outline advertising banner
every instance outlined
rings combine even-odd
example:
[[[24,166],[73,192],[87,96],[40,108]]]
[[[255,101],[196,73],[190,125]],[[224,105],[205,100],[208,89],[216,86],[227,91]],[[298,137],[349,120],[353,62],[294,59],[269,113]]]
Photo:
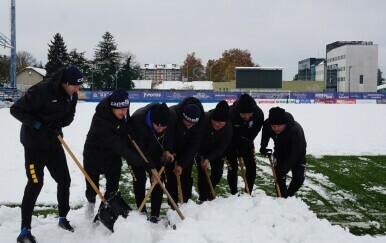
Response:
[[[372,92],[368,93],[352,92],[340,92],[336,93],[332,92],[321,92],[317,93],[307,92],[295,92],[291,93],[287,92],[250,92],[249,94],[255,99],[257,103],[264,104],[285,104],[289,103],[300,104],[310,104],[314,103],[325,104],[360,104],[373,104],[378,102],[369,102],[369,100],[380,101],[377,103],[383,103],[386,98],[386,93],[380,93]],[[196,97],[202,102],[217,102],[221,100],[225,100],[229,103],[232,103],[244,93],[240,92],[209,92],[187,91],[129,91],[129,97],[132,102],[178,102],[187,97]],[[112,93],[112,91],[83,91],[85,101],[98,102]],[[361,102],[358,100],[364,100]]]

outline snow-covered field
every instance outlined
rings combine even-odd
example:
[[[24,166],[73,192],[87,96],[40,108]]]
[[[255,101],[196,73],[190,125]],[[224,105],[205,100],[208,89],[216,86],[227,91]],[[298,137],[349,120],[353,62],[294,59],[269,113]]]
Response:
[[[177,225],[177,230],[166,228],[161,224],[157,225],[151,224],[143,217],[134,212],[126,219],[119,218],[115,225],[116,233],[112,234],[102,227],[93,228],[83,215],[83,209],[71,210],[68,217],[75,228],[75,233],[65,232],[57,227],[57,219],[53,216],[33,218],[32,231],[40,243],[49,242],[164,242],[283,242],[386,242],[386,236],[373,237],[367,236],[358,237],[351,234],[340,226],[333,226],[326,220],[318,219],[315,213],[311,212],[306,204],[296,197],[285,200],[268,197],[257,189],[253,197],[246,196],[222,198],[200,205],[191,202],[180,207],[186,218],[183,222],[175,212],[169,212],[169,219]],[[294,115],[295,119],[303,126],[308,144],[308,153],[317,156],[330,155],[386,155],[386,133],[384,127],[386,123],[386,105],[328,105],[310,104],[308,105],[280,105]],[[5,205],[20,204],[26,180],[24,168],[24,152],[19,140],[20,123],[10,115],[7,107],[0,110],[0,133],[2,138],[0,142],[1,153],[0,170],[2,174],[0,181],[1,188],[0,205]],[[79,103],[75,120],[70,127],[64,129],[64,138],[78,159],[82,162],[82,151],[96,103]],[[20,207],[12,208],[5,206],[0,206],[0,242],[14,242],[20,230]],[[68,162],[72,178],[70,202],[72,207],[85,204],[84,192],[85,188],[84,177],[68,155]],[[46,170],[45,183],[37,203],[43,205],[56,205],[56,185]],[[131,112],[146,104],[134,102],[131,106]],[[266,115],[272,105],[260,105]],[[205,110],[213,109],[216,104],[204,104]],[[259,149],[260,135],[255,141],[255,146]]]

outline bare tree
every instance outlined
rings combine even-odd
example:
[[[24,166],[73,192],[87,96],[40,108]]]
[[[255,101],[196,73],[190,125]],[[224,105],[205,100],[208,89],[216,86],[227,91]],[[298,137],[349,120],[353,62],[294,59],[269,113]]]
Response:
[[[19,51],[16,56],[17,62],[17,72],[20,71],[29,66],[38,66],[39,64],[34,56],[30,53],[26,51]]]

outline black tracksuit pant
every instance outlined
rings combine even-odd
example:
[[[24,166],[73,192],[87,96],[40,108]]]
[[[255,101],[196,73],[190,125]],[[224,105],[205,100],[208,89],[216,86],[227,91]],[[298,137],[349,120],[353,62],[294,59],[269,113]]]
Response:
[[[199,200],[202,201],[212,200],[213,199],[213,195],[211,193],[210,188],[207,177],[206,177],[204,169],[201,166],[201,158],[197,156],[196,161],[198,176],[198,184]],[[216,186],[220,181],[222,177],[224,164],[224,158],[221,157],[214,160],[210,161],[210,178],[213,188],[217,187]]]
[[[145,197],[145,191],[147,176],[147,174],[144,168],[140,167],[137,167],[131,166],[130,165],[133,178],[133,185],[136,203],[138,208],[139,208],[141,204]],[[163,196],[163,190],[159,185],[157,182],[157,184],[154,188],[151,194],[151,216],[154,216],[159,217]],[[161,177],[161,181],[164,181],[165,177],[165,173],[162,173]],[[142,211],[142,212],[146,212],[146,207],[144,207]],[[159,171],[161,167],[157,167],[157,171]]]
[[[278,171],[279,166],[275,166],[275,170],[279,187],[280,188],[281,196],[285,198],[293,196],[299,189],[302,186],[305,179],[305,169],[306,165],[304,164],[298,163],[293,167],[291,169],[292,175],[292,179],[288,187],[288,189],[286,185],[286,177],[287,179],[286,173],[279,170]]]
[[[119,165],[112,168],[107,169],[105,168],[95,168],[87,166],[85,166],[85,171],[87,172],[91,179],[97,187],[99,190],[99,185],[100,175],[104,174],[106,179],[106,190],[104,196],[105,197],[107,201],[112,193],[115,192],[119,190],[119,183],[121,172],[121,166],[117,163],[115,163]],[[86,180],[86,190],[85,194],[87,199],[89,203],[95,203],[96,199],[97,192],[93,189],[90,183]],[[100,203],[103,204],[103,202]]]
[[[57,194],[59,217],[66,217],[70,209],[69,202],[69,197],[70,191],[69,191],[71,180],[65,155],[62,146],[55,146],[50,150],[34,149],[25,147],[25,163],[26,175],[28,179],[25,189],[21,207],[22,215],[22,219],[21,228],[25,228],[30,229],[31,227],[32,214],[37,199],[43,186],[44,172],[44,167],[46,167],[57,184]]]
[[[166,174],[166,187],[171,196],[176,203],[179,202],[178,193],[178,188],[177,177],[173,171],[175,166],[174,163],[168,163],[165,168]],[[181,185],[183,200],[185,204],[190,198],[191,200],[192,192],[193,181],[192,174],[192,167],[188,168],[184,168],[180,176]],[[169,200],[168,202],[171,207],[172,205]]]
[[[249,189],[252,194],[253,187],[255,182],[256,174],[256,169],[255,154],[254,147],[252,146],[248,148],[240,148],[239,151],[235,147],[229,148],[226,155],[228,170],[227,178],[230,189],[232,195],[234,195],[238,192],[237,187],[238,176],[237,173],[239,165],[238,162],[238,156],[240,156],[244,163],[246,173],[246,177]]]

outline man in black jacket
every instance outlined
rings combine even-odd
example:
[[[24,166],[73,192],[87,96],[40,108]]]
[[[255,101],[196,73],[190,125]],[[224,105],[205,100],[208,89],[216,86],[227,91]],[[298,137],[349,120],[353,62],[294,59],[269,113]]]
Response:
[[[174,123],[170,118],[171,117],[169,109],[165,103],[151,103],[135,111],[131,117],[130,122],[132,129],[132,134],[134,139],[146,157],[148,161],[153,163],[158,171],[164,164],[174,161],[174,157],[170,151],[172,151],[172,135],[169,125]],[[137,206],[139,207],[145,197],[146,173],[144,169],[131,166],[131,169],[133,173],[133,184],[135,197]],[[151,214],[149,220],[154,223],[157,223],[162,202],[163,192],[161,187],[157,184],[154,188],[151,195]],[[146,214],[147,211],[145,207],[141,213]],[[156,179],[151,177],[151,183]],[[164,175],[162,175],[160,179],[164,180]]]
[[[99,187],[99,176],[104,173],[106,180],[106,185],[105,198],[108,200],[111,194],[118,191],[120,175],[121,175],[122,157],[126,160],[128,164],[136,167],[150,165],[150,164],[144,163],[129,141],[127,135],[130,130],[130,126],[127,122],[130,116],[129,109],[130,104],[128,94],[128,92],[122,89],[118,89],[104,99],[97,105],[95,114],[94,114],[84,147],[84,168],[94,183]],[[92,218],[94,214],[96,192],[86,179],[86,196],[88,203],[85,212],[87,218]]]
[[[227,177],[230,190],[233,195],[237,193],[237,184],[238,156],[243,159],[246,169],[246,178],[250,193],[251,193],[255,182],[256,174],[256,165],[255,158],[254,139],[260,131],[264,121],[264,115],[261,109],[257,105],[254,99],[249,94],[243,94],[230,107],[230,120],[233,126],[233,135],[232,140],[226,154],[228,166],[228,173]]]
[[[170,107],[171,115],[173,121],[176,121],[174,127],[171,127],[173,131],[173,141],[172,143],[173,147],[172,151],[175,156],[175,163],[168,163],[165,168],[166,174],[166,187],[175,202],[178,201],[177,175],[179,175],[181,180],[181,188],[184,202],[187,202],[191,198],[193,182],[192,173],[192,169],[194,162],[195,155],[196,155],[201,144],[203,136],[204,121],[204,110],[202,104],[197,98],[191,97],[187,97],[178,104]]]
[[[264,123],[262,134],[260,153],[264,155],[268,155],[273,151],[267,148],[270,138],[272,138],[274,142],[274,152],[273,154],[274,158],[275,170],[282,197],[286,198],[294,195],[304,182],[305,177],[306,157],[305,159],[307,145],[302,127],[299,123],[295,121],[292,115],[279,107],[270,108],[269,117]],[[289,171],[292,171],[292,179],[287,189],[286,184],[286,176]]]
[[[31,235],[31,222],[33,210],[37,199],[43,185],[44,167],[47,167],[51,175],[57,183],[57,192],[59,216],[59,226],[70,231],[74,231],[66,217],[70,209],[69,202],[69,190],[71,180],[64,151],[57,137],[58,134],[62,135],[62,128],[70,125],[74,118],[77,101],[77,94],[79,87],[83,80],[81,71],[76,66],[68,66],[60,69],[51,76],[31,87],[10,109],[11,114],[17,119],[22,122],[20,138],[25,150],[25,168],[28,181],[26,185],[22,202],[22,215],[21,232],[17,240],[19,242],[35,242],[35,238]]]
[[[203,142],[196,157],[198,176],[198,181],[199,201],[205,201],[213,199],[213,195],[211,195],[208,182],[204,170],[207,170],[210,164],[211,170],[210,180],[214,188],[215,188],[222,178],[224,162],[224,154],[231,140],[233,131],[232,129],[232,125],[229,121],[229,104],[225,101],[221,101],[217,104],[215,109],[205,113],[205,118],[204,122],[205,126],[204,131],[204,137]]]

